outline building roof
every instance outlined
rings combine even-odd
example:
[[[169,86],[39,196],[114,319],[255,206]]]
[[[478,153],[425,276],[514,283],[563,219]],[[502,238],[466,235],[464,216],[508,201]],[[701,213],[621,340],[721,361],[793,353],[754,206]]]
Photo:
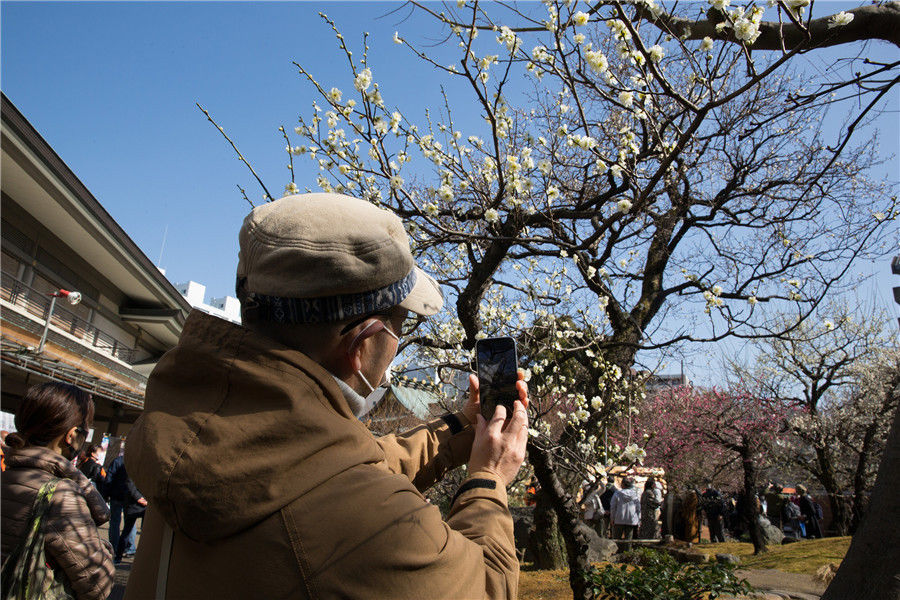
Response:
[[[120,309],[120,316],[125,321],[135,323],[165,346],[175,346],[186,316],[191,308],[189,304],[111,216],[8,98],[2,93],[2,159],[3,189],[8,198],[15,202],[28,201],[22,208],[50,230],[63,242],[91,264],[125,295],[126,299]]]

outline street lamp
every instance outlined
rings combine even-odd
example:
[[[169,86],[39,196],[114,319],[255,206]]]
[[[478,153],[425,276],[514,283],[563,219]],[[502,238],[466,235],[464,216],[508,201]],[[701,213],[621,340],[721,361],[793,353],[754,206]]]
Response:
[[[82,297],[81,293],[76,291],[70,291],[63,289],[59,289],[58,291],[48,294],[51,298],[51,301],[41,339],[37,350],[37,354],[42,354],[47,337],[51,320],[55,307],[56,300],[61,297],[66,298],[70,305],[76,305],[81,302]]]

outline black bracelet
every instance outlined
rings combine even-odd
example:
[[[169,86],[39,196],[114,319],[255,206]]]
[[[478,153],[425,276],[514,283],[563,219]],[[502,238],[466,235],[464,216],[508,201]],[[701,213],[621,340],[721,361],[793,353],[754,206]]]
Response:
[[[440,417],[448,426],[452,434],[456,434],[462,431],[464,427],[458,417],[455,414],[449,413]]]
[[[455,503],[456,500],[460,495],[469,490],[478,488],[491,489],[491,490],[496,489],[497,481],[489,479],[475,478],[477,479],[472,479],[462,484],[454,496],[451,505]]]

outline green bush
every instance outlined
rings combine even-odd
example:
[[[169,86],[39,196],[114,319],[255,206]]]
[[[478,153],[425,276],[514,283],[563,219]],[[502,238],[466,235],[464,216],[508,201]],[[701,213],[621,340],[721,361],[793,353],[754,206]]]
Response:
[[[626,564],[608,565],[601,569],[593,568],[587,576],[595,597],[635,600],[698,600],[706,598],[712,600],[724,593],[736,595],[753,592],[750,584],[734,575],[734,566],[715,563],[705,564],[680,564],[668,553],[647,548],[643,548],[628,553],[623,557],[624,561],[639,567],[629,571]]]

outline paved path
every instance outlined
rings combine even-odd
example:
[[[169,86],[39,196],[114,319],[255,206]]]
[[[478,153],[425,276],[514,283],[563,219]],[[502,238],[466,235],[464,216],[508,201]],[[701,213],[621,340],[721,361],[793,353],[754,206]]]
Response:
[[[124,600],[125,589],[133,560],[133,558],[126,558],[116,566],[115,581],[114,586],[108,600]],[[102,539],[108,539],[108,524],[105,524],[99,528]],[[137,530],[136,541],[136,545],[139,544],[141,530],[142,520],[138,520],[136,526]]]
[[[774,599],[779,598],[786,598],[800,600],[818,600],[825,591],[826,586],[815,580],[812,575],[790,573],[772,569],[756,569],[752,570],[739,570],[735,573],[747,580],[751,585],[763,592],[770,594],[763,597]]]

